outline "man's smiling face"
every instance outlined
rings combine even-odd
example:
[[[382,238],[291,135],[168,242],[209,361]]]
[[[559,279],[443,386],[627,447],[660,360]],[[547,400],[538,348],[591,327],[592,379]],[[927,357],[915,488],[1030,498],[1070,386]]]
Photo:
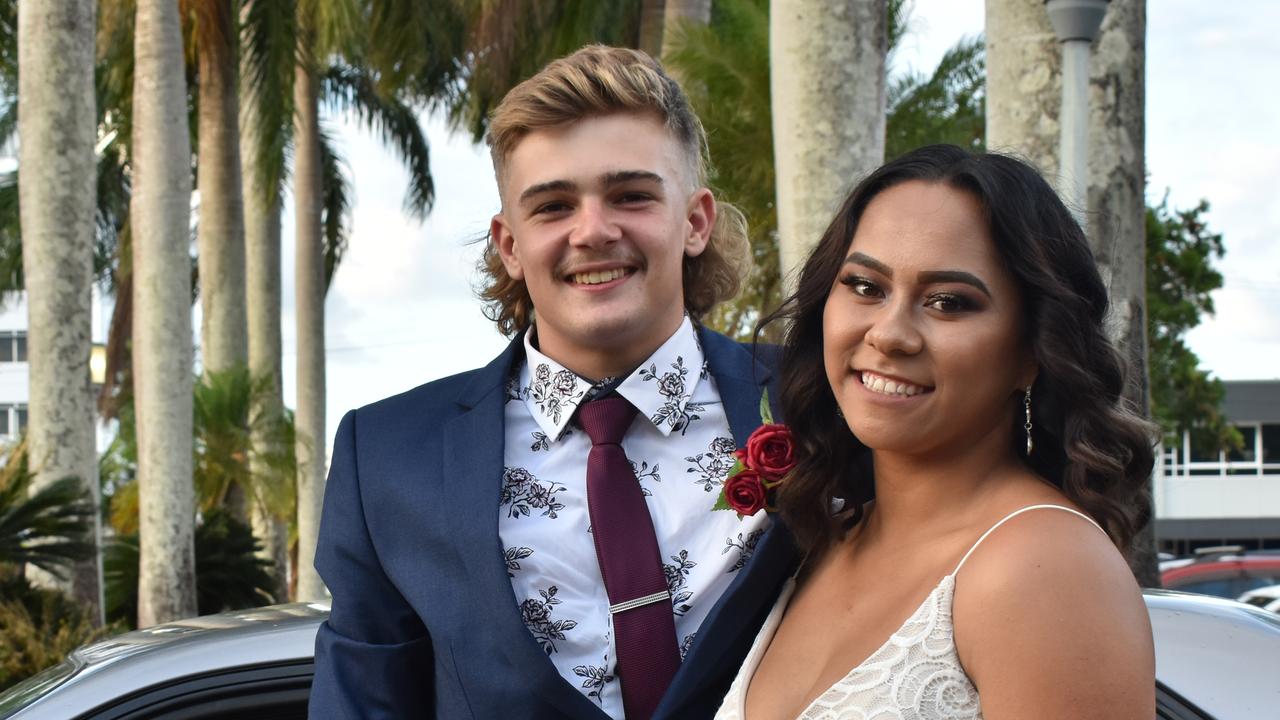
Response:
[[[655,115],[617,114],[584,119],[568,126],[531,132],[508,155],[500,183],[504,210],[491,222],[491,232],[509,275],[525,282],[535,308],[538,340],[541,351],[582,375],[596,378],[628,371],[654,351],[678,328],[684,314],[682,259],[702,253],[715,220],[715,205],[709,189],[695,187],[685,150]]]

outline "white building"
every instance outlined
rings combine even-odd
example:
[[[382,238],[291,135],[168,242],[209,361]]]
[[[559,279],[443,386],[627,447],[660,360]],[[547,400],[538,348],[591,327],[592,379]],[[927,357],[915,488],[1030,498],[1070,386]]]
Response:
[[[1206,453],[1197,448],[1190,432],[1184,434],[1180,447],[1162,449],[1155,475],[1156,536],[1160,549],[1182,555],[1198,547],[1221,545],[1240,545],[1248,549],[1280,549],[1280,381],[1225,381],[1224,415],[1243,434],[1243,450]]]
[[[0,308],[0,442],[14,440],[26,426],[29,400],[29,368],[27,352],[28,324],[28,313],[25,292],[4,295]],[[91,307],[91,337],[94,344],[104,344],[110,319],[109,315],[104,314],[104,304],[100,293],[95,287]],[[100,427],[99,436],[101,445],[102,432]],[[111,305],[106,305],[108,313]]]

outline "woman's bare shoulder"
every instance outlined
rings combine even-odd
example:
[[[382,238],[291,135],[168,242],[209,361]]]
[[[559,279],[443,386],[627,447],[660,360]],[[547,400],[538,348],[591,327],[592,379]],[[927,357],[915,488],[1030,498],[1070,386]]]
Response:
[[[1126,562],[1107,535],[1082,517],[1059,509],[1046,508],[1024,512],[1004,523],[984,540],[957,575],[953,613],[956,642],[962,663],[978,688],[987,717],[1150,717],[1154,712],[1154,655],[1149,621],[1139,589]]]

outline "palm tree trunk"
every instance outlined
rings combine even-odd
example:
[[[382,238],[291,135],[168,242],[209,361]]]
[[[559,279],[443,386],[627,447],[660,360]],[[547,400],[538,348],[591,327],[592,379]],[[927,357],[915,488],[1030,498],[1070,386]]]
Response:
[[[794,287],[794,274],[818,239],[851,184],[883,162],[885,137],[887,22],[885,0],[772,0],[770,18],[770,49],[772,108],[781,270],[787,290]]]
[[[665,0],[642,0],[638,41],[639,49],[656,58],[661,56],[663,45]]]
[[[1061,48],[1050,24],[1043,0],[986,0],[986,145],[989,150],[1015,153],[1031,162],[1056,186],[1059,167],[1061,88]]]
[[[241,87],[242,128],[240,154],[247,190],[244,201],[245,221],[246,287],[249,369],[254,382],[268,383],[263,392],[255,393],[251,412],[251,442],[254,452],[250,458],[250,474],[260,497],[251,498],[250,519],[254,535],[262,544],[259,556],[271,562],[271,572],[282,600],[287,586],[287,527],[262,503],[261,491],[270,479],[273,469],[261,461],[260,455],[282,450],[270,446],[277,438],[268,429],[283,417],[281,343],[281,239],[280,204],[278,188],[266,188],[256,163],[260,140],[255,131],[259,99],[249,89],[246,81]],[[244,13],[250,9],[246,2]]]
[[[140,565],[138,625],[145,626],[195,614],[196,608],[193,530],[194,523],[191,292],[188,246],[191,190],[190,147],[182,41],[177,3],[172,0],[138,0],[135,30],[132,221],[134,289],[134,356],[140,509]]]
[[[202,361],[205,372],[225,371],[247,362],[245,291],[245,255],[240,163],[235,20],[229,0],[204,0],[201,7],[197,45],[199,82],[198,187],[200,198],[198,237],[198,254],[202,316]]]
[[[94,63],[95,3],[91,0],[77,0],[58,3],[18,3],[19,88],[18,95],[20,198],[24,271],[28,305],[29,415],[28,436],[34,491],[68,475],[80,478],[97,508],[99,502],[94,404],[88,367],[91,344],[91,293],[96,201]],[[89,560],[76,565],[67,583],[50,583],[56,579],[32,568],[31,578],[39,584],[53,584],[67,590],[102,622],[101,555],[97,553]],[[100,540],[100,514],[94,513],[94,543]]]
[[[1145,0],[1111,0],[1092,56],[1089,133],[1089,177],[1088,185],[1089,233],[1101,272],[1109,287],[1112,313],[1108,333],[1126,357],[1129,373],[1127,399],[1146,416],[1150,417],[1150,384],[1148,372],[1145,297],[1146,241],[1145,220]],[[1135,538],[1130,556],[1131,568],[1142,587],[1158,587],[1160,583],[1156,560],[1153,521]]]
[[[323,192],[318,119],[318,89],[315,77],[305,64],[299,62],[295,77],[295,105],[296,111],[294,185],[296,233],[297,400],[296,425],[298,535],[297,600],[314,601],[325,599],[325,589],[313,565],[320,513],[323,500],[325,465],[325,441],[324,277],[321,214]]]

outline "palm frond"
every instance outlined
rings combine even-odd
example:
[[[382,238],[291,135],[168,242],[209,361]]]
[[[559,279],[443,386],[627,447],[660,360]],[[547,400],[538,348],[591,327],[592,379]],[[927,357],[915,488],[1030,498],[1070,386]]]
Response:
[[[241,59],[242,113],[251,127],[244,129],[246,136],[256,139],[251,166],[257,177],[257,186],[265,192],[264,202],[268,207],[276,203],[286,176],[293,129],[293,89],[297,39],[297,28],[293,4],[282,0],[246,0],[241,17]]]
[[[18,176],[18,170],[12,172],[0,174],[0,308],[24,288],[22,243],[21,239]]]
[[[552,60],[591,42],[634,47],[638,44],[642,0],[620,0],[616,2],[598,2],[594,0],[476,0],[462,5],[468,12],[465,19],[467,44],[458,55],[463,61],[460,88],[465,89],[443,100],[453,126],[467,130],[478,141],[483,137],[490,112],[510,89]]]
[[[321,129],[319,137],[322,189],[322,217],[324,265],[324,286],[326,294],[338,266],[348,246],[350,213],[352,205],[351,188],[343,159],[336,153],[330,136]]]
[[[73,563],[92,556],[94,549],[91,531],[95,508],[81,478],[66,477],[55,480],[33,491],[31,487],[33,478],[25,464],[25,442],[10,450],[0,481],[0,565],[32,564],[61,579]]]
[[[368,4],[368,38],[377,38],[377,42],[367,44],[351,64],[369,68],[377,78],[377,88],[384,94],[401,91],[412,93],[415,100],[424,106],[436,106],[443,97],[459,93],[458,79],[462,69],[460,61],[466,29],[463,3],[456,0],[425,2],[418,0],[365,0]]]
[[[410,184],[405,203],[405,211],[419,220],[426,216],[434,201],[434,185],[430,170],[428,142],[414,110],[398,98],[378,92],[375,79],[363,70],[344,65],[333,65],[328,68],[321,78],[320,96],[329,107],[339,112],[349,112],[365,125],[378,134],[385,143],[392,146],[405,164],[410,176]]]
[[[983,148],[985,121],[985,85],[984,42],[981,36],[964,38],[946,52],[933,72],[927,76],[920,73],[906,73],[890,84],[887,90],[886,157],[891,159],[920,146],[937,143],[951,143],[977,151]]]

